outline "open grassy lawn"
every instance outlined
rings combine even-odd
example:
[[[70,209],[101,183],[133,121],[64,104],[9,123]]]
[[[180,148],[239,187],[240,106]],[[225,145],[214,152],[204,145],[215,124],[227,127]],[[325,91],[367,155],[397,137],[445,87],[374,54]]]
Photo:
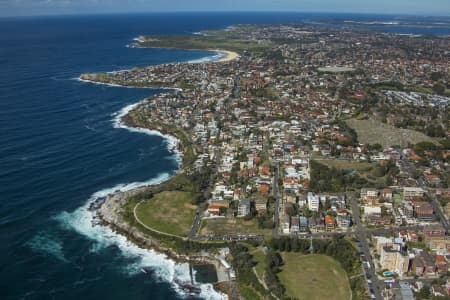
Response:
[[[259,278],[263,281],[266,264],[265,261],[266,256],[262,248],[257,248],[251,252],[251,254],[253,257],[253,258],[257,263],[255,267],[257,273]]]
[[[346,121],[347,125],[355,130],[357,134],[359,142],[365,144],[379,144],[384,147],[396,145],[400,145],[402,147],[407,147],[409,143],[414,144],[425,141],[436,143],[436,141],[422,133],[417,131],[406,129],[397,128],[393,126],[385,124],[379,121],[371,119],[365,120],[350,119]]]
[[[325,299],[330,300],[348,300],[351,296],[351,291],[347,275],[339,263],[329,256],[321,255],[303,255],[299,253],[281,253],[285,263],[281,272],[277,274],[281,282],[285,286],[287,296],[296,297],[300,299],[319,300]]]
[[[339,160],[335,159],[337,160],[316,160],[320,163],[329,167],[334,167],[338,169],[344,170],[348,169],[347,170],[351,169],[359,172],[360,173],[367,172],[371,170],[376,164],[374,163],[360,162],[345,160]]]
[[[353,170],[361,177],[373,183],[384,184],[386,180],[386,176],[380,177],[376,177],[372,174],[374,169],[379,163],[373,163],[361,162],[342,160],[316,160],[320,163],[329,167],[333,167],[337,169],[344,170]]]
[[[166,36],[162,35],[156,36],[147,36],[143,37],[144,41],[142,44],[145,47],[175,48],[186,49],[219,49],[233,51],[241,54],[245,51],[249,51],[259,53],[269,49],[270,45],[269,44],[259,43],[249,40],[244,40],[228,38],[224,36],[204,36],[182,35],[170,35]]]
[[[139,220],[148,226],[159,231],[176,235],[183,236],[187,235],[194,219],[197,207],[190,203],[194,196],[193,193],[178,191],[165,191],[155,195],[150,199],[138,205],[136,209],[136,214]]]
[[[267,229],[260,229],[256,219],[246,221],[242,219],[238,219],[236,218],[232,219],[228,218],[220,218],[216,219],[211,219],[203,220],[201,225],[200,234],[204,235],[211,234],[223,235],[232,234],[270,234],[271,231]]]

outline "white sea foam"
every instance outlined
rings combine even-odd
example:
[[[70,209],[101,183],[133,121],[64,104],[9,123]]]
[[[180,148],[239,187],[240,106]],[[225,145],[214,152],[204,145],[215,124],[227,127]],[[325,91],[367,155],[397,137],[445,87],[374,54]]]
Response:
[[[179,164],[181,163],[182,153],[178,150],[178,146],[180,142],[176,137],[169,135],[165,135],[158,131],[144,128],[139,128],[126,126],[121,119],[127,114],[141,104],[147,100],[143,100],[143,101],[126,106],[119,111],[113,115],[113,126],[116,128],[121,128],[126,129],[132,132],[144,133],[150,135],[163,137],[169,151],[172,151],[174,154],[174,158]]]
[[[211,35],[201,32],[193,32],[193,35],[202,36],[206,37]]]
[[[81,82],[93,84],[98,85],[102,85],[112,87],[128,88],[133,89],[144,89],[163,90],[180,92],[184,91],[180,88],[162,87],[153,88],[155,87],[137,86],[128,86],[116,84],[100,82],[89,80],[83,79],[79,77],[75,77],[70,79]],[[124,69],[125,70],[109,72],[110,73],[115,73],[123,71],[129,71]]]
[[[225,54],[223,53],[217,52],[219,53],[214,53],[213,55],[204,57],[202,58],[188,61],[188,63],[203,63],[212,62],[216,62],[225,57]]]
[[[150,250],[143,249],[130,242],[123,236],[114,232],[108,226],[94,225],[95,213],[89,209],[90,205],[100,198],[104,197],[116,191],[127,191],[138,187],[156,184],[160,183],[169,179],[170,175],[167,173],[161,173],[156,178],[143,182],[136,182],[125,184],[120,184],[108,189],[101,190],[93,194],[83,206],[71,213],[65,211],[54,218],[65,228],[75,231],[82,235],[87,237],[94,242],[91,251],[96,252],[100,251],[106,247],[113,246],[117,246],[123,256],[133,259],[135,262],[125,267],[126,272],[129,276],[133,276],[143,268],[149,268],[153,269],[160,280],[170,283],[176,292],[181,296],[188,296],[183,290],[181,285],[185,283],[190,283],[189,264],[180,264],[168,258],[163,254]],[[181,162],[181,154],[177,148],[179,141],[175,137],[168,135],[164,135],[158,131],[139,128],[128,127],[122,122],[122,118],[133,109],[143,102],[142,101],[137,103],[129,105],[113,115],[113,126],[116,128],[123,128],[133,132],[138,132],[153,135],[157,135],[163,137],[166,142],[169,149],[174,151],[177,161]],[[199,297],[210,300],[219,299],[227,299],[227,296],[214,290],[211,284],[196,284],[200,286],[201,291]],[[76,80],[98,84],[104,84],[86,80],[77,77]],[[116,87],[123,87],[119,85],[105,84],[104,85]],[[181,89],[170,89],[181,91]]]
[[[124,257],[134,261],[123,268],[127,276],[133,276],[139,273],[142,268],[149,268],[155,271],[155,274],[158,280],[170,283],[174,290],[181,296],[186,296],[181,285],[190,283],[189,264],[180,264],[166,257],[165,255],[152,250],[143,249],[130,242],[123,236],[114,232],[108,226],[94,225],[93,221],[96,213],[88,209],[91,204],[100,198],[119,190],[124,191],[130,190],[141,186],[160,183],[167,180],[170,176],[168,173],[162,173],[155,178],[145,182],[137,182],[126,184],[121,184],[94,193],[84,205],[73,212],[63,212],[54,218],[66,229],[75,231],[95,242],[91,248],[91,252],[98,252],[107,247],[116,246]],[[211,284],[200,284],[201,291],[200,297],[207,299],[227,299],[226,295],[217,292],[213,289]],[[51,247],[57,249],[56,255],[61,257],[59,247]],[[41,240],[37,240],[39,245],[43,244]]]
[[[126,86],[120,85],[118,84],[106,83],[94,81],[83,79],[79,77],[76,77],[72,79],[78,81],[82,82],[89,83],[97,85],[103,85],[111,87],[131,88],[150,88],[148,87],[144,87]]]
[[[133,37],[133,41],[140,42],[138,43],[142,43],[145,41],[143,40],[138,37],[134,38]]]

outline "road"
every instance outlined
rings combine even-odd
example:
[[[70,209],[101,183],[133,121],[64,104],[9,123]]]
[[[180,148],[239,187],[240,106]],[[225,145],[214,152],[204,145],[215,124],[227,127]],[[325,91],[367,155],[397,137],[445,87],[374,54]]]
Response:
[[[197,209],[195,218],[189,231],[188,236],[189,239],[194,239],[200,227],[201,222],[201,218],[204,212],[207,208],[207,204],[204,202],[199,205]],[[207,199],[211,189],[215,174],[217,173],[217,169],[220,163],[221,159],[221,154],[220,150],[217,146],[214,151],[215,151],[215,165],[213,166],[211,174],[209,180],[209,185],[208,183],[209,188],[203,192],[203,195],[204,199]]]
[[[355,233],[359,241],[358,244],[358,249],[360,253],[363,264],[363,269],[365,273],[367,279],[371,279],[371,283],[368,286],[371,294],[373,294],[377,299],[382,300],[382,291],[384,287],[384,283],[379,280],[375,271],[375,267],[370,251],[370,247],[368,241],[368,232],[364,227],[361,221],[360,211],[360,207],[357,199],[353,193],[351,195],[349,192],[349,196],[353,215],[353,220],[355,228],[356,228]],[[368,266],[363,262],[367,261],[370,266]]]
[[[443,225],[447,232],[449,232],[450,230],[450,224],[442,210],[442,208],[439,202],[436,198],[430,191],[426,185],[421,177],[419,176],[416,180],[418,186],[424,190],[426,195],[431,199],[431,203],[433,206],[436,215],[439,219],[441,224]],[[405,167],[407,170],[409,174],[414,174],[416,171],[416,167],[406,158],[402,158],[401,162]]]
[[[442,208],[439,202],[435,196],[430,192],[428,188],[425,184],[422,178],[418,178],[417,181],[418,185],[424,190],[427,196],[431,199],[431,203],[433,206],[436,216],[439,218],[440,222],[443,226],[448,233],[450,230],[450,224],[442,210]]]
[[[278,186],[279,166],[277,162],[274,166],[273,187],[273,195],[275,203],[274,212],[274,227],[272,231],[272,235],[273,237],[277,237],[279,233],[279,207],[280,201],[278,193]]]

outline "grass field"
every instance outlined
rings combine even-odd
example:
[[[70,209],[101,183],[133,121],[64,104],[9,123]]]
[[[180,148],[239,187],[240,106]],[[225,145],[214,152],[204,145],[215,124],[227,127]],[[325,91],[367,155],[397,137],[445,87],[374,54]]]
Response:
[[[219,49],[231,51],[241,54],[245,51],[249,51],[257,53],[261,53],[270,48],[270,45],[256,42],[249,40],[229,39],[229,38],[214,36],[203,36],[181,35],[172,35],[166,36],[160,35],[162,36],[143,36],[144,42],[140,44],[145,47],[171,48],[190,49],[203,49],[207,50],[214,49]]]
[[[136,215],[141,222],[150,227],[159,231],[176,235],[183,236],[187,235],[194,219],[197,207],[191,204],[191,200],[194,198],[193,194],[189,192],[173,191],[165,191],[155,195],[155,196],[150,199],[138,205],[136,209]]]
[[[364,178],[369,181],[376,184],[384,184],[386,180],[386,176],[380,177],[374,177],[373,172],[374,168],[379,164],[373,163],[361,162],[342,160],[316,160],[320,163],[329,167],[333,167],[337,169],[344,170],[354,170],[360,177]]]
[[[335,159],[337,160],[317,160],[317,163],[318,162],[329,167],[332,167],[343,170],[347,170],[351,169],[361,173],[371,171],[375,165],[374,163],[360,162],[344,160],[339,160]]]
[[[217,219],[211,219],[203,220],[201,225],[200,234],[204,235],[211,234],[223,235],[232,234],[270,234],[271,231],[267,229],[260,229],[256,220],[254,219],[247,221],[240,219],[219,218]]]
[[[263,281],[265,269],[266,266],[265,259],[266,256],[262,248],[257,248],[251,252],[251,254],[257,263],[255,267],[257,273],[259,278]]]
[[[323,255],[304,255],[297,253],[281,253],[285,263],[281,271],[278,276],[285,287],[287,296],[294,297],[301,299],[318,300],[326,299],[329,300],[347,300],[351,298],[351,291],[347,275],[338,262],[330,257]]]
[[[407,147],[409,143],[414,144],[425,141],[436,143],[436,141],[422,133],[417,131],[406,129],[397,128],[372,119],[364,120],[351,119],[346,121],[347,125],[355,130],[357,134],[359,142],[365,144],[379,144],[385,147],[397,145],[403,147]]]

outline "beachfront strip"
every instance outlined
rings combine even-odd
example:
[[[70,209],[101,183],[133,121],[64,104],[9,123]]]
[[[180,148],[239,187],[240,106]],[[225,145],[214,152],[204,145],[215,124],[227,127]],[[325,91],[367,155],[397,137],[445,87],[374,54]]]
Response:
[[[361,275],[366,277],[367,290],[359,295],[364,298],[391,299],[414,299],[413,289],[419,294],[427,289],[437,297],[450,295],[449,266],[450,243],[448,218],[450,214],[449,163],[449,103],[450,39],[298,26],[234,26],[223,32],[208,32],[214,40],[214,35],[231,40],[228,50],[239,52],[223,62],[165,64],[105,74],[82,75],[83,79],[123,85],[180,88],[176,91],[159,94],[145,100],[128,116],[130,125],[162,129],[180,138],[184,148],[183,173],[194,178],[202,176],[201,195],[190,202],[199,208],[191,217],[190,227],[175,233],[196,241],[264,241],[268,239],[308,240],[313,253],[315,240],[347,237],[355,245],[361,261]],[[267,270],[266,275],[257,277],[266,285]],[[240,45],[241,41],[248,41],[247,48]],[[297,297],[288,288],[287,295]],[[272,297],[286,296],[285,291]]]

